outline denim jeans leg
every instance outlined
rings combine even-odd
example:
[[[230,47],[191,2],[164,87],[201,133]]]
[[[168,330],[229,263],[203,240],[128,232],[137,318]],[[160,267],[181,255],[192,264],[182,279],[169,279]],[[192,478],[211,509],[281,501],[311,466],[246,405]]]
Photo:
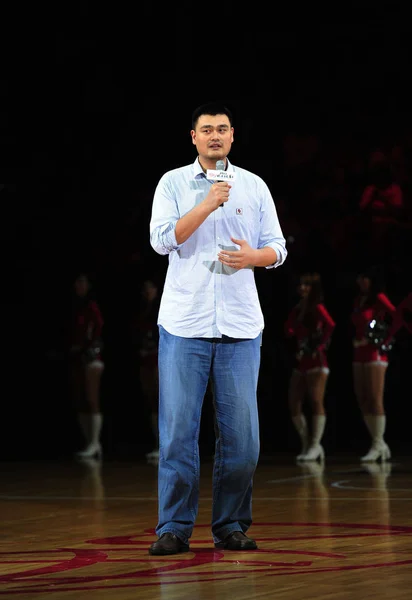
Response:
[[[260,450],[257,390],[260,365],[260,356],[261,334],[257,339],[217,344],[212,369],[216,421],[218,432],[216,447],[213,480],[212,532],[214,542],[220,542],[232,531],[247,531],[252,522],[252,495],[253,477],[257,466]]]
[[[212,344],[206,341],[170,335],[164,328],[159,327],[159,452],[158,475],[158,522],[155,533],[159,536],[167,532],[176,534],[183,542],[187,543],[192,533],[198,510],[199,480],[199,451],[198,444],[202,406],[209,378],[212,352]]]

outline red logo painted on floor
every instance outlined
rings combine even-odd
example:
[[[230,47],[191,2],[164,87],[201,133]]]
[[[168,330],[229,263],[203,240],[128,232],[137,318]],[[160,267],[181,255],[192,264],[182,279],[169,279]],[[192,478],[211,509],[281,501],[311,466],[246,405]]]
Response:
[[[253,585],[258,586],[261,577],[309,575],[313,573],[357,570],[412,565],[412,549],[410,558],[405,558],[404,545],[397,553],[396,542],[398,537],[412,535],[412,527],[405,526],[335,523],[254,523],[250,533],[258,543],[259,549],[255,551],[234,553],[214,549],[210,536],[209,525],[196,525],[191,541],[191,551],[186,554],[163,557],[148,556],[148,547],[156,537],[153,529],[143,531],[140,535],[118,536],[84,541],[88,547],[77,548],[65,547],[56,549],[0,552],[1,584],[0,595],[61,593],[85,590],[108,590],[154,586],[176,585],[238,579],[246,582],[253,578]],[[365,543],[369,538],[374,538],[373,550]],[[376,544],[380,537],[385,544],[381,551]],[[340,540],[343,551],[332,551]],[[354,542],[345,552],[344,546],[349,540]],[[205,540],[200,536],[207,529],[208,536]],[[3,573],[10,565],[10,573]]]

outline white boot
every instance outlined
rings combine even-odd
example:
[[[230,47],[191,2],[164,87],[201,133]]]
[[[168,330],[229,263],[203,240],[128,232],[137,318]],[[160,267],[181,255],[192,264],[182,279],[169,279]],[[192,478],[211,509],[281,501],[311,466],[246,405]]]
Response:
[[[91,433],[90,424],[90,414],[88,413],[78,413],[77,418],[78,416],[78,420],[80,427],[81,431],[86,442],[86,444],[89,442]]]
[[[77,458],[82,459],[96,458],[101,460],[102,456],[102,449],[100,441],[100,437],[103,421],[103,415],[100,413],[92,413],[87,415],[88,419],[89,435],[86,439],[87,444],[85,449],[76,453]]]
[[[307,452],[300,460],[307,461],[316,461],[318,460],[323,461],[325,456],[324,450],[320,442],[321,442],[323,435],[326,423],[326,415],[313,415],[312,420],[312,433],[311,442]]]
[[[364,419],[372,438],[372,444],[367,454],[361,457],[361,462],[375,462],[379,460],[383,461],[390,460],[391,456],[391,453],[389,448],[384,440],[384,435],[386,427],[386,415],[364,415]]]
[[[296,460],[301,460],[302,456],[307,453],[308,447],[308,440],[309,440],[307,423],[305,415],[302,413],[292,417],[292,421],[295,427],[295,428],[299,435],[301,442],[301,451],[299,455],[297,455]]]

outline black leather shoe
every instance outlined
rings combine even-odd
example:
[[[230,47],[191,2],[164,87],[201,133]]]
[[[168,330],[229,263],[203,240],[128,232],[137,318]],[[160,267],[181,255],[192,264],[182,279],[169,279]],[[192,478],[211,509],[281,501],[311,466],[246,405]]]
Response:
[[[247,537],[242,531],[236,531],[231,533],[221,542],[215,543],[215,547],[221,549],[232,550],[236,551],[247,550],[254,550],[258,548],[256,542],[252,539]]]
[[[150,546],[149,550],[149,554],[154,555],[169,555],[176,554],[189,551],[189,545],[184,543],[175,535],[171,533],[167,532],[160,536],[160,538]]]

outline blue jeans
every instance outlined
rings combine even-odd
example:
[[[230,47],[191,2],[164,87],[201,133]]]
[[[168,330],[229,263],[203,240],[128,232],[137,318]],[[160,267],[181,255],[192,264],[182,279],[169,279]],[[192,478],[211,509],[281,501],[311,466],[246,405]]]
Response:
[[[232,531],[246,532],[252,523],[252,483],[260,451],[257,390],[260,361],[261,335],[252,340],[235,340],[226,337],[219,341],[173,336],[160,326],[159,353],[159,441],[158,494],[159,510],[156,531],[158,536],[170,531],[187,544],[191,536],[198,511],[199,487],[199,449],[198,444],[202,406],[209,379],[212,381],[217,435],[213,476],[212,534],[214,543],[222,541]]]

